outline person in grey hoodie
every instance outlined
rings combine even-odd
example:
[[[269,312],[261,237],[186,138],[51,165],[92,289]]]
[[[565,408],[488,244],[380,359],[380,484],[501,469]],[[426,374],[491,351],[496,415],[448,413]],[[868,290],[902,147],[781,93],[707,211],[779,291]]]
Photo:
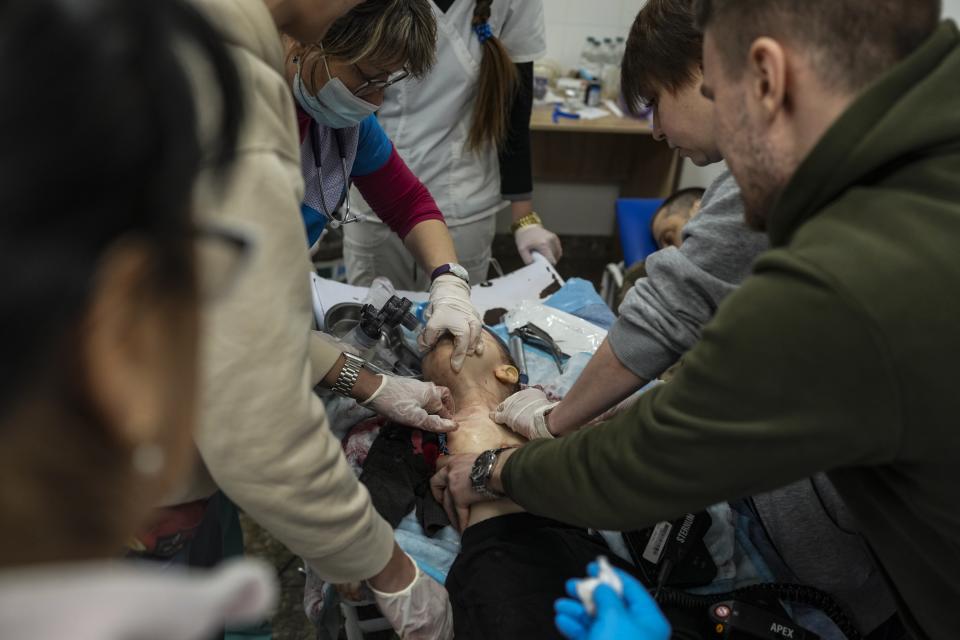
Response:
[[[649,256],[645,262],[647,277],[638,280],[621,305],[619,318],[580,378],[561,403],[551,404],[535,390],[527,390],[504,403],[503,423],[528,438],[555,437],[570,433],[613,407],[662,374],[699,340],[703,326],[712,318],[721,302],[749,275],[754,259],[769,247],[766,235],[748,229],[737,183],[725,167],[702,196],[700,213],[683,228],[681,247],[668,247]],[[644,103],[653,108],[653,135],[700,167],[723,162],[714,134],[712,104],[700,94],[701,35],[692,21],[693,0],[666,0],[649,4],[636,19],[627,47],[622,74],[624,95],[635,111]]]
[[[606,418],[631,401],[634,392],[661,375],[699,341],[703,327],[712,319],[722,301],[750,274],[755,259],[769,247],[767,235],[747,228],[739,187],[726,166],[702,197],[700,213],[683,228],[682,245],[657,251],[646,259],[647,277],[637,281],[619,309],[620,315],[603,344],[562,402],[552,403],[539,389],[525,389],[503,403],[493,418],[529,439],[558,437],[572,433],[604,413]],[[862,630],[876,629],[895,613],[895,604],[849,513],[827,478],[822,474],[733,505],[750,513],[760,525],[760,546],[778,581],[807,583],[830,592],[849,606]],[[653,108],[655,139],[662,140],[700,167],[723,162],[714,133],[713,104],[701,95],[702,34],[694,22],[694,0],[651,0],[636,18],[628,41],[622,72],[624,96],[634,110],[644,104]]]

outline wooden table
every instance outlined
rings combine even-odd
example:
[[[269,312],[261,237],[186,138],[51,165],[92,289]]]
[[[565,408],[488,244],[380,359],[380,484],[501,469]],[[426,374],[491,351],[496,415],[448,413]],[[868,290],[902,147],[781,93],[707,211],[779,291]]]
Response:
[[[534,179],[544,181],[619,185],[619,197],[665,197],[674,191],[679,178],[679,156],[664,143],[655,141],[649,123],[631,118],[621,118],[613,115],[593,120],[579,120],[561,119],[556,123],[552,122],[553,107],[535,107],[531,120],[533,172]]]

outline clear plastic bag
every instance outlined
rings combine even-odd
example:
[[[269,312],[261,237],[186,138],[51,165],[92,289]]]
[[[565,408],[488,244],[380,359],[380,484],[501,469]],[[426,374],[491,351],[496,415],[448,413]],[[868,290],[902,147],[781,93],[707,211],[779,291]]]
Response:
[[[564,353],[571,356],[583,352],[594,354],[607,336],[607,331],[575,316],[530,300],[523,300],[506,314],[504,321],[509,331],[513,331],[518,328],[527,324],[533,324],[550,335]]]

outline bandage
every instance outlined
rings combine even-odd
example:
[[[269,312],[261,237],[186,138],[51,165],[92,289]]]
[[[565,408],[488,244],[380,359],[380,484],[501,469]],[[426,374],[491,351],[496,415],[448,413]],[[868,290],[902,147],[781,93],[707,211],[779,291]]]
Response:
[[[593,595],[596,588],[603,584],[611,588],[618,596],[622,597],[623,593],[623,586],[622,582],[613,569],[608,560],[605,556],[599,556],[597,561],[599,568],[598,576],[583,579],[578,582],[576,588],[577,594],[587,612],[591,617],[595,615],[596,609],[593,599]]]

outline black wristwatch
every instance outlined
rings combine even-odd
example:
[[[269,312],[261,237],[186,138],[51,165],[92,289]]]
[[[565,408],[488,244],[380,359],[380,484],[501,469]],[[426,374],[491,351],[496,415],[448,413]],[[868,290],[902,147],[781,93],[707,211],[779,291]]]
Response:
[[[489,480],[497,460],[499,454],[512,447],[502,447],[502,448],[487,450],[480,454],[473,465],[470,476],[472,487],[477,493],[489,499],[497,499],[506,497],[506,494],[495,491],[489,487]]]

